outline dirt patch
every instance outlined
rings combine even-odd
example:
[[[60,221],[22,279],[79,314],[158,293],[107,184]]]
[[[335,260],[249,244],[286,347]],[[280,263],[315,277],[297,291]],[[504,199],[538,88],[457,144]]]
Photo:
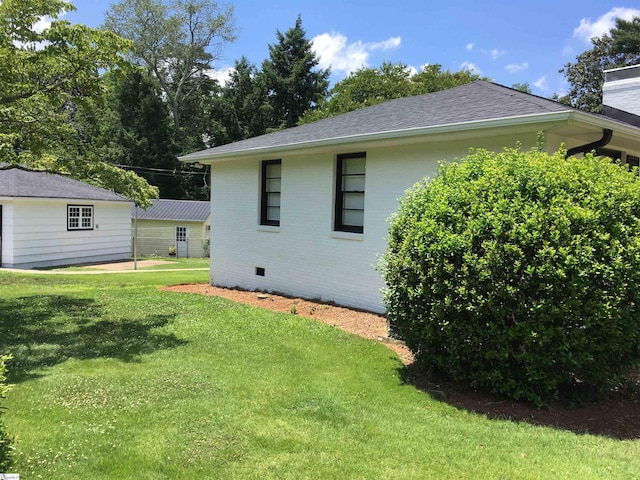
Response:
[[[293,313],[329,324],[365,338],[383,342],[398,354],[404,366],[401,370],[402,378],[408,383],[457,408],[485,415],[487,418],[509,420],[556,428],[581,434],[586,433],[605,436],[621,440],[640,439],[640,400],[637,393],[629,392],[618,398],[606,400],[579,408],[571,409],[561,405],[553,405],[540,410],[523,403],[501,400],[482,393],[467,391],[465,386],[442,382],[435,382],[415,367],[411,353],[405,344],[388,339],[386,319],[380,315],[296,298],[209,286],[205,284],[166,286],[162,290],[217,296],[258,307],[285,313]]]

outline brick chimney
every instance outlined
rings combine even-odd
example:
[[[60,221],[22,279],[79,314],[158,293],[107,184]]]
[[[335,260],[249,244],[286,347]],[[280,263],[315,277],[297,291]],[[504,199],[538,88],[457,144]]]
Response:
[[[607,107],[611,107],[635,115],[640,115],[640,65],[604,70],[605,80],[603,87],[603,113],[606,113]]]

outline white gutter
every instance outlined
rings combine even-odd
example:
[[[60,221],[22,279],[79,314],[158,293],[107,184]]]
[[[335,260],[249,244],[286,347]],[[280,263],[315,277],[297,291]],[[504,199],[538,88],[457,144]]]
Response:
[[[217,153],[215,148],[192,153],[178,158],[183,162],[219,161],[254,155],[266,155],[294,150],[328,147],[359,142],[381,141],[394,139],[495,128],[501,128],[519,126],[540,123],[565,123],[569,125],[590,125],[600,129],[605,128],[613,129],[615,133],[640,138],[640,129],[614,120],[575,110],[525,115],[493,119],[454,123],[439,125],[348,136],[327,138],[266,147],[257,147]]]

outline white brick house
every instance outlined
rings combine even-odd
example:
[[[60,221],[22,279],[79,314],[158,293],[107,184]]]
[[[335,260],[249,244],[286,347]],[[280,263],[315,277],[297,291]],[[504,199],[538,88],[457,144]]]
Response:
[[[389,216],[397,210],[398,200],[409,187],[426,176],[433,177],[440,161],[464,157],[472,147],[499,150],[521,143],[524,150],[535,145],[538,132],[544,132],[546,151],[555,151],[563,144],[577,152],[602,147],[619,152],[622,160],[635,161],[640,154],[640,128],[629,123],[579,111],[552,101],[486,82],[478,81],[471,84],[432,94],[396,100],[305,125],[187,155],[181,160],[211,165],[211,266],[211,283],[215,285],[281,293],[326,301],[377,312],[384,311],[380,290],[384,286],[382,276],[374,267],[385,250]]]

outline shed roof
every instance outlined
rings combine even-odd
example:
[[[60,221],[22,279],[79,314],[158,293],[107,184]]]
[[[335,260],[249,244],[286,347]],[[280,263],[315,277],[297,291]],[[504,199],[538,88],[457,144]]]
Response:
[[[52,198],[86,200],[122,202],[130,202],[126,198],[109,190],[94,186],[62,175],[39,171],[34,171],[18,166],[0,164],[0,197],[45,198]]]
[[[202,222],[206,221],[210,214],[210,203],[206,201],[180,200],[163,199],[152,200],[152,205],[145,209],[133,206],[132,209],[132,219],[136,214],[137,209],[137,218],[140,220],[162,220],[185,221],[195,221]]]

